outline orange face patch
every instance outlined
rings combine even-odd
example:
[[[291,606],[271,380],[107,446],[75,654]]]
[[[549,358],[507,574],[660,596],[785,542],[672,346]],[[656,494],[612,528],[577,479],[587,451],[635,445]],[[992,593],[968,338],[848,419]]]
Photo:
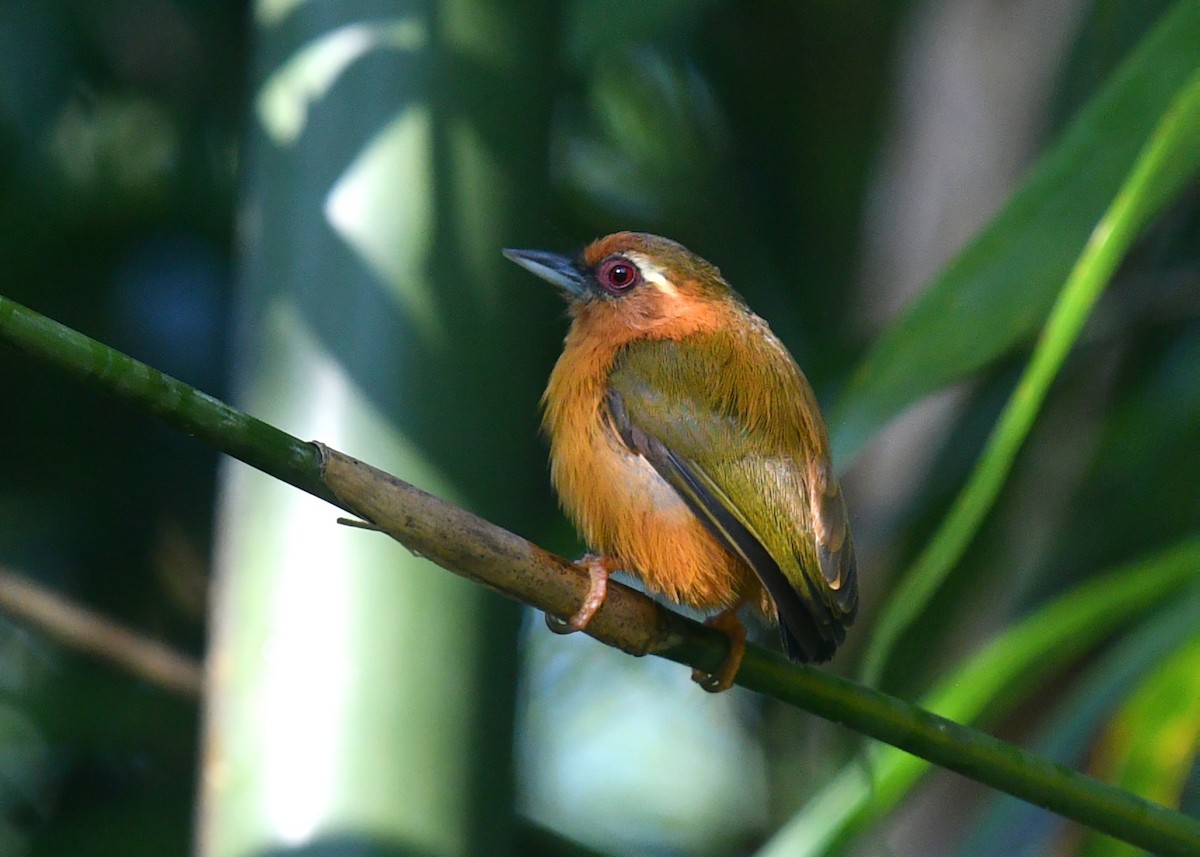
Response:
[[[609,256],[632,251],[645,251],[645,242],[638,233],[628,232],[617,232],[594,241],[584,250],[583,257],[584,262],[587,267],[593,267]]]

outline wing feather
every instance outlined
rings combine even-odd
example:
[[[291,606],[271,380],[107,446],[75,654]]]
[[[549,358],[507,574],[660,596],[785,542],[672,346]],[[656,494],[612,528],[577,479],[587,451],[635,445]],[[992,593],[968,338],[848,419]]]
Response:
[[[742,342],[729,333],[705,334],[682,339],[635,343],[626,347],[610,376],[609,415],[627,447],[641,455],[670,484],[712,534],[755,572],[776,603],[785,651],[796,660],[824,660],[831,657],[857,610],[855,559],[843,500],[828,457],[828,443],[807,380],[763,324],[767,337],[746,337]]]

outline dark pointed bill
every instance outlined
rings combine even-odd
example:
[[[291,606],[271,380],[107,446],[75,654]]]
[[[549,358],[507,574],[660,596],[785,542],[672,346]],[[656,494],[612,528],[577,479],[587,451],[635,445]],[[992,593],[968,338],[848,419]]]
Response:
[[[576,297],[584,295],[587,289],[584,273],[574,259],[554,253],[535,250],[504,249],[502,255],[539,277],[562,289],[571,296]]]

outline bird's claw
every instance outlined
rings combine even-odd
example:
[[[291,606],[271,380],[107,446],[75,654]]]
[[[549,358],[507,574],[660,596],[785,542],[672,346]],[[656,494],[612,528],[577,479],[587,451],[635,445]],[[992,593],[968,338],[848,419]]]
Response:
[[[545,622],[548,629],[553,633],[563,635],[574,633],[579,630],[574,626],[573,621],[574,617],[570,620],[561,617],[550,613],[545,613]]]
[[[692,678],[703,690],[712,693],[718,693],[727,690],[732,686],[745,654],[746,648],[746,629],[736,614],[739,605],[735,605],[706,620],[704,624],[722,631],[730,639],[730,652],[718,670],[710,674],[698,669],[693,669]]]
[[[609,575],[614,566],[611,558],[594,554],[587,554],[574,564],[578,567],[587,571],[589,576],[589,589],[577,612],[570,618],[566,619],[547,613],[546,618],[547,628],[557,634],[568,634],[584,630],[605,601]]]

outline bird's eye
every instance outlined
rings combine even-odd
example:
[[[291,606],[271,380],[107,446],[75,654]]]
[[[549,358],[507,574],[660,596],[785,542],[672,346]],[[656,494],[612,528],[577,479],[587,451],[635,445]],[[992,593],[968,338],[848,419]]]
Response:
[[[640,272],[636,265],[627,259],[619,256],[604,260],[598,272],[598,281],[605,290],[615,295],[621,294],[628,291],[638,284],[641,280]]]

